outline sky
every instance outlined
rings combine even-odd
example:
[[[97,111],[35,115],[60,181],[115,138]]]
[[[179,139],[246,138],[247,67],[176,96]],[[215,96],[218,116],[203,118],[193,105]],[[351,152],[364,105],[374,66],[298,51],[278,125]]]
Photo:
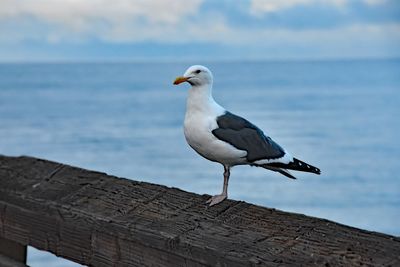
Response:
[[[17,61],[93,61],[169,60],[180,61],[196,59],[211,60],[339,59],[356,58],[396,58],[400,56],[400,0],[213,0],[25,0],[0,0],[0,62]]]

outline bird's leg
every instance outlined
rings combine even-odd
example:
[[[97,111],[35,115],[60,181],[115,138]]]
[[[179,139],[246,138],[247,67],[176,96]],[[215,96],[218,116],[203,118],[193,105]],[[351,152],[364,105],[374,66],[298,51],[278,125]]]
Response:
[[[212,196],[206,203],[209,204],[210,207],[217,204],[221,202],[227,198],[227,194],[228,184],[230,173],[230,167],[225,165],[224,166],[224,179],[223,190],[221,194]]]

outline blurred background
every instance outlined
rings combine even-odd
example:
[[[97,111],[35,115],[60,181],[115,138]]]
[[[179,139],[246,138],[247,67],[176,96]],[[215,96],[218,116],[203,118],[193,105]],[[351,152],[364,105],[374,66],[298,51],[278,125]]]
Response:
[[[399,124],[400,108],[400,2],[393,0],[245,0],[241,1],[181,0],[115,0],[111,2],[103,0],[0,0],[0,154],[35,156],[132,179],[172,186],[201,194],[217,194],[222,188],[222,167],[200,157],[186,145],[182,129],[188,85],[174,87],[171,82],[192,64],[207,65],[214,73],[214,98],[231,111],[249,119],[294,155],[320,168],[323,175],[297,174],[299,179],[294,181],[267,170],[242,166],[233,168],[229,190],[230,198],[284,210],[325,218],[353,226],[400,236],[400,182],[397,168],[400,157]],[[30,247],[28,261],[29,266],[80,266]]]

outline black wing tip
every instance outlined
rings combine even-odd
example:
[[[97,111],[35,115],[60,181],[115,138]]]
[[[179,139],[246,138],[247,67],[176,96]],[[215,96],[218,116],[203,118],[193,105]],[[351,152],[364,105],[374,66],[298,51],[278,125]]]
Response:
[[[319,175],[321,174],[321,170],[318,168],[307,163],[302,161],[295,158],[293,162],[297,168],[296,169],[296,170],[308,172],[313,173]]]
[[[292,159],[294,160],[287,164],[281,163],[270,163],[265,165],[267,166],[274,167],[291,170],[307,172],[312,173],[319,175],[321,174],[321,170],[320,169],[309,164],[299,160],[295,158]]]

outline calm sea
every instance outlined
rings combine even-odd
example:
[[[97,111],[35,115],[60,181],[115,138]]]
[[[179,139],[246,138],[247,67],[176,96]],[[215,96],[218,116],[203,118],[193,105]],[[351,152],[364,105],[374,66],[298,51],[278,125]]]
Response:
[[[27,155],[44,158],[128,178],[171,186],[198,193],[216,194],[222,190],[222,167],[200,157],[186,145],[182,129],[188,85],[173,86],[172,81],[194,63],[207,65],[214,73],[214,97],[222,105],[232,112],[245,117],[257,125],[295,156],[321,168],[322,175],[298,174],[298,180],[291,180],[267,170],[242,166],[233,168],[229,190],[230,198],[284,210],[325,218],[353,226],[400,236],[400,183],[398,171],[400,156],[400,60],[362,60],[358,61],[266,62],[234,62],[224,63],[190,62],[186,63],[28,64],[0,64],[0,155]],[[76,265],[31,249],[28,263],[32,266],[69,266]]]

